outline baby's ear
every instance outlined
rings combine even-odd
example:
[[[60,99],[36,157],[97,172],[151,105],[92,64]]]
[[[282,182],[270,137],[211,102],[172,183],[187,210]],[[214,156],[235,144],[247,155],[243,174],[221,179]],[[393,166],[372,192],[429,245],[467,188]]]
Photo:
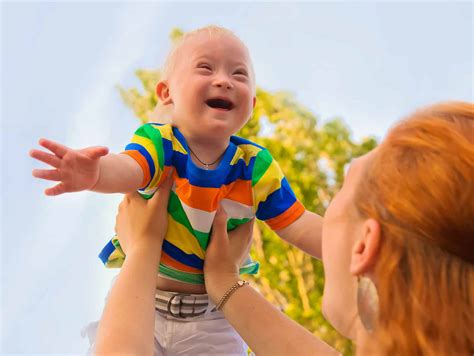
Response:
[[[172,99],[170,95],[169,87],[167,81],[159,81],[156,87],[156,93],[159,99],[163,105],[167,105],[172,103]]]

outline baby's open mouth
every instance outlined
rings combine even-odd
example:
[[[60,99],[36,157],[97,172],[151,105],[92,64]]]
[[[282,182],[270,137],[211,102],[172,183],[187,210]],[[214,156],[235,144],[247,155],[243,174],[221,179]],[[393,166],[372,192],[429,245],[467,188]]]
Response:
[[[230,110],[234,108],[234,105],[230,100],[218,98],[213,98],[215,99],[210,99],[206,100],[206,104],[210,107],[216,109],[226,110]]]

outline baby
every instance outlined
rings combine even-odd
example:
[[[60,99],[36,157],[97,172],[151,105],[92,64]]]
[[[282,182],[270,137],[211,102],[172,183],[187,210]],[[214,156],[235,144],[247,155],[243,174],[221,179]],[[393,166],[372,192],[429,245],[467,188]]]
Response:
[[[277,163],[266,149],[252,142],[233,135],[249,120],[256,102],[255,75],[247,48],[231,31],[222,28],[210,26],[187,33],[176,45],[168,56],[161,81],[157,85],[156,90],[161,106],[169,111],[173,124],[148,123],[140,127],[122,154],[110,154],[105,147],[92,147],[75,150],[46,139],[41,139],[39,144],[55,154],[34,150],[30,151],[31,156],[55,168],[51,170],[33,170],[34,177],[60,182],[55,186],[44,191],[47,196],[86,190],[107,193],[128,193],[137,190],[147,199],[152,195],[170,173],[173,177],[174,183],[168,206],[169,224],[163,247],[157,278],[155,338],[155,353],[219,354],[247,354],[247,347],[244,342],[207,297],[203,277],[203,262],[213,220],[219,203],[227,213],[229,231],[255,217],[266,222],[281,238],[315,257],[321,257],[320,245],[321,233],[321,217],[306,210],[297,199]],[[114,237],[99,255],[107,266],[121,266],[125,256],[120,248],[119,237]],[[259,264],[249,258],[241,268],[241,273],[255,274]]]

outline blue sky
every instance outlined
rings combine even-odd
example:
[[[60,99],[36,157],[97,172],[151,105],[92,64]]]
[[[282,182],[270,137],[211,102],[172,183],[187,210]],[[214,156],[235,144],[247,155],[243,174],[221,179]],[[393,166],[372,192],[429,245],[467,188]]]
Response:
[[[169,48],[168,35],[173,26],[188,30],[209,24],[218,24],[234,30],[248,46],[253,57],[259,85],[269,91],[288,90],[323,120],[342,117],[358,139],[368,135],[383,136],[394,122],[418,107],[441,100],[454,99],[473,101],[473,5],[469,2],[426,2],[366,2],[186,3],[81,2],[77,3],[36,2],[24,3],[2,2],[1,7],[1,93],[2,141],[1,200],[2,235],[1,252],[2,311],[1,354],[63,353],[68,354],[84,352],[88,345],[80,336],[80,330],[87,322],[99,318],[110,281],[115,272],[103,268],[96,255],[112,234],[116,208],[121,196],[84,193],[48,198],[41,193],[50,184],[31,178],[31,169],[41,166],[28,157],[27,151],[36,146],[39,137],[48,137],[73,147],[102,144],[117,152],[123,148],[138,123],[118,95],[117,84],[127,87],[139,85],[133,71],[139,68],[155,68],[161,64]]]

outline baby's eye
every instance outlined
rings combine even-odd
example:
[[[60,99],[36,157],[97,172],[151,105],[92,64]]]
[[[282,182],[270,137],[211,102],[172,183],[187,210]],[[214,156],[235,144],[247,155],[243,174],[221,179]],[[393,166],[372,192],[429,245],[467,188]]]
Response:
[[[207,70],[212,71],[212,68],[209,64],[205,63],[202,63],[198,64],[197,68],[202,69],[203,69]]]
[[[238,69],[240,70],[236,70],[234,73],[234,75],[239,75],[247,77],[248,75],[248,73],[244,70]]]

